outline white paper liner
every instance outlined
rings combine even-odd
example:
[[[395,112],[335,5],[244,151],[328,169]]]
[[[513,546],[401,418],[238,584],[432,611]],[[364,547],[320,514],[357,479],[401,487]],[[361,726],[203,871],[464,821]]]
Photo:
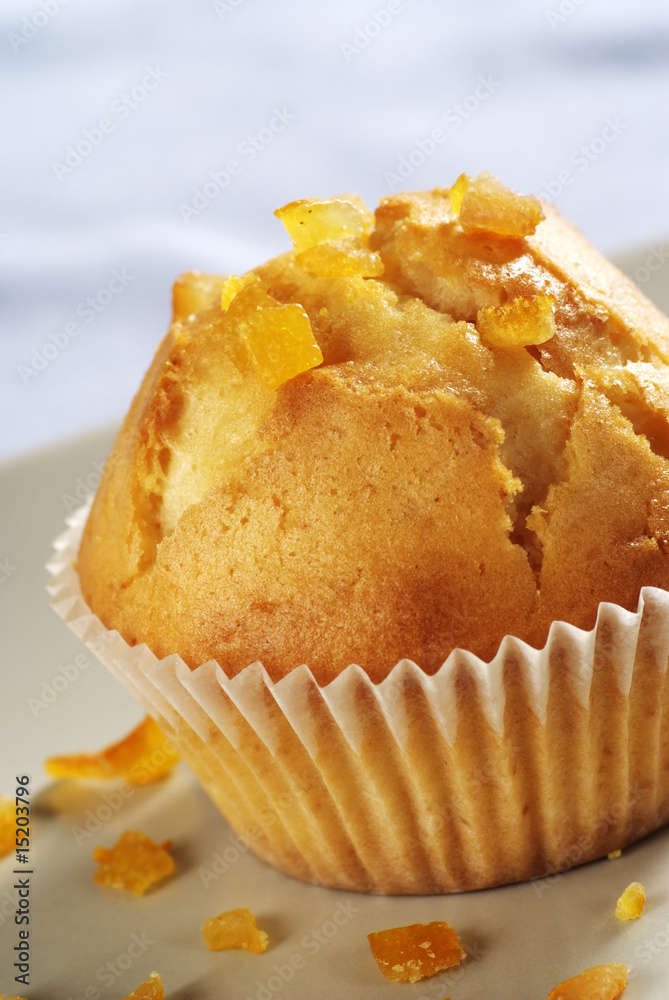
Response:
[[[435,676],[427,676],[411,660],[401,660],[382,683],[375,684],[354,664],[323,688],[303,664],[275,684],[257,661],[230,679],[213,660],[191,671],[176,653],[159,661],[145,644],[130,648],[116,631],[108,631],[83,600],[74,566],[88,505],[68,518],[69,529],[55,541],[56,556],[50,561],[52,605],[65,622],[159,722],[181,750],[213,800],[258,855],[296,877],[339,888],[390,893],[435,893],[477,888],[551,874],[627,845],[669,820],[669,594],[652,586],[642,589],[636,614],[612,604],[601,603],[595,628],[588,633],[563,622],[553,622],[545,648],[539,651],[508,635],[494,659],[487,664],[468,652],[454,650]]]

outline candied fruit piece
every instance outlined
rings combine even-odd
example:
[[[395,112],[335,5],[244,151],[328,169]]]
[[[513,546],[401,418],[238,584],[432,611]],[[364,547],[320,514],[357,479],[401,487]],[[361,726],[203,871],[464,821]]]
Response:
[[[251,271],[239,278],[235,278],[235,283],[239,282],[239,288],[231,298],[226,313],[226,319],[245,319],[257,309],[277,306],[277,301],[269,293],[266,283],[257,275]]]
[[[251,283],[260,281],[255,274],[250,273],[241,276],[231,275],[226,281],[221,292],[221,306],[224,310],[228,309],[233,300],[242,289]]]
[[[627,985],[629,968],[627,965],[614,963],[590,967],[579,974],[563,982],[553,989],[549,995],[547,1000],[615,1000],[623,991]]]
[[[195,271],[183,273],[175,282],[172,291],[173,320],[180,320],[198,312],[205,307],[214,304],[221,291],[225,280],[219,275],[210,275]]]
[[[624,891],[616,903],[615,916],[621,920],[631,920],[639,918],[643,911],[646,899],[644,886],[640,883],[635,881],[630,884]]]
[[[445,921],[435,921],[428,924],[415,924],[367,934],[372,953],[383,975],[392,981],[416,982],[460,963],[465,956],[458,935]]]
[[[304,199],[289,203],[278,209],[274,213],[283,223],[293,242],[295,250],[301,251],[328,240],[337,240],[347,237],[360,237],[371,224],[371,216],[351,201],[342,199]]]
[[[148,784],[160,779],[169,773],[180,759],[180,754],[152,717],[146,716],[141,723],[121,740],[96,753],[83,753],[49,758],[45,763],[45,770],[52,777],[104,781],[119,777],[126,779],[131,784]]]
[[[552,296],[544,295],[526,297],[519,296],[498,307],[485,307],[477,312],[476,327],[481,337],[490,347],[521,347],[541,344],[549,340],[555,333],[555,304]]]
[[[620,858],[622,854],[622,850],[620,848],[615,850],[608,853],[607,858],[611,860],[615,859]]]
[[[93,858],[101,866],[92,880],[97,884],[124,889],[138,896],[143,895],[150,886],[171,874],[174,868],[174,861],[168,850],[171,842],[167,841],[162,845],[158,845],[150,838],[141,832],[129,830],[123,833],[113,848],[95,847]]]
[[[0,857],[4,856],[14,849],[16,841],[16,814],[15,801],[3,795],[0,795]]]
[[[463,200],[472,183],[472,179],[470,175],[463,173],[457,179],[449,190],[449,197],[452,210],[457,218],[460,213]]]
[[[255,953],[261,953],[266,950],[268,943],[268,937],[266,933],[258,929],[254,915],[246,908],[238,908],[209,919],[203,924],[201,929],[206,943],[209,950],[217,950],[237,948],[242,948]]]
[[[297,260],[307,270],[316,275],[331,278],[352,276],[371,277],[380,277],[384,270],[383,262],[379,254],[368,249],[362,240],[358,238],[333,241],[317,244],[298,254]]]
[[[123,1000],[164,1000],[164,989],[161,977],[158,973],[152,972],[150,978],[139,985],[136,990]]]
[[[297,375],[323,362],[323,356],[313,335],[309,318],[302,306],[295,303],[281,303],[270,295],[264,282],[256,274],[251,274],[231,300],[225,316],[226,328],[230,336],[227,349],[235,365],[243,372],[253,367],[264,387],[274,389]]]
[[[322,363],[323,356],[314,337],[308,316],[300,304],[276,304],[258,309],[239,324],[239,338],[247,349],[251,360],[261,382],[267,389],[274,389],[298,375]]]
[[[545,217],[539,200],[531,195],[521,195],[512,191],[487,172],[483,172],[471,182],[465,191],[458,214],[460,225],[465,232],[488,232],[502,236],[521,237],[534,234],[537,226]]]

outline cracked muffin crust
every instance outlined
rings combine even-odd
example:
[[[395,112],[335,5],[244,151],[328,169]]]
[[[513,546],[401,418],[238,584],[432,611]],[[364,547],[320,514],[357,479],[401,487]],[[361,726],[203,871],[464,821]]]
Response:
[[[541,647],[554,619],[591,629],[601,600],[635,610],[641,586],[669,587],[669,323],[625,277],[603,259],[547,204],[540,210],[483,179],[461,187],[384,198],[372,223],[355,199],[345,199],[355,210],[336,238],[303,244],[268,262],[230,288],[222,277],[187,274],[175,285],[175,319],[124,422],[88,520],[77,564],[84,596],[97,616],[131,643],[145,642],[160,657],[177,651],[191,667],[215,658],[230,677],[258,659],[275,681],[303,662],[323,684],[354,662],[379,681],[405,656],[433,674],[456,646],[490,660],[507,633]],[[272,386],[252,356],[255,317],[270,314],[289,326],[306,315],[313,337],[311,366]],[[524,308],[529,337],[514,339],[516,304]],[[506,225],[508,205],[519,207],[520,224]]]

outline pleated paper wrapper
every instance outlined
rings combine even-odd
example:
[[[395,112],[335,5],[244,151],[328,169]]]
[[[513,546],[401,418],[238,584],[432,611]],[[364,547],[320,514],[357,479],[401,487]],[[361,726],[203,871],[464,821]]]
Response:
[[[437,673],[427,677],[412,660],[401,660],[382,683],[375,684],[354,664],[321,688],[306,665],[299,665],[279,682],[272,682],[260,663],[252,663],[231,679],[213,660],[191,670],[177,654],[159,660],[146,645],[128,646],[117,632],[107,630],[82,599],[75,563],[87,508],[69,518],[69,529],[55,542],[56,556],[50,561],[52,605],[65,622],[163,727],[230,824],[260,858],[294,877],[326,886],[385,894],[448,893],[549,876],[631,844],[669,820],[669,593],[650,587],[642,589],[636,614],[612,604],[601,604],[595,628],[589,632],[555,621],[543,651],[507,635],[490,664],[464,651],[454,650]]]

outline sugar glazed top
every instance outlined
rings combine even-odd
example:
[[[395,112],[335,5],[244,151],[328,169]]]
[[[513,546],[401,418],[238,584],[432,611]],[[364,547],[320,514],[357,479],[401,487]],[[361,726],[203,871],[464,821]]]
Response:
[[[555,618],[590,629],[603,599],[635,610],[641,585],[669,586],[669,323],[626,278],[597,254],[551,207],[513,193],[485,173],[474,180],[464,175],[450,188],[384,198],[373,218],[356,197],[294,202],[278,210],[295,248],[239,278],[186,273],[174,286],[174,319],[119,434],[87,524],[78,562],[83,591],[95,614],[132,643],[146,642],[159,657],[178,651],[191,667],[215,658],[231,676],[258,659],[275,680],[305,662],[323,684],[354,662],[378,681],[404,656],[433,674],[456,646],[490,659],[507,633],[541,646]]]

